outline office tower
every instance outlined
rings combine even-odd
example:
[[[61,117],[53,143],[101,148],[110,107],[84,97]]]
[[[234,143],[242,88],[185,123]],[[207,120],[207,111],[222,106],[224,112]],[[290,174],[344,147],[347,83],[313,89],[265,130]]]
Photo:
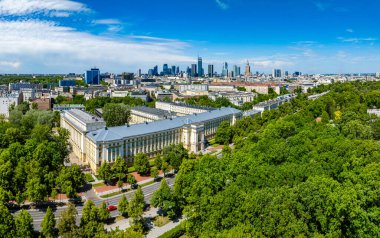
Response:
[[[186,70],[187,75],[190,76],[191,74],[191,68],[188,66]]]
[[[100,83],[100,70],[96,68],[92,68],[91,70],[86,71],[85,76],[85,83],[88,84],[95,85],[99,85]]]
[[[202,71],[203,69],[202,58],[200,57],[198,57],[198,77],[202,77],[203,75]]]
[[[241,72],[240,74],[240,67],[236,65],[234,65],[234,71],[233,69],[234,75],[233,73],[234,77],[236,77],[240,76]]]
[[[228,76],[228,63],[226,62],[223,64],[222,75],[224,77]]]
[[[172,66],[171,69],[171,75],[176,75],[176,66]]]
[[[247,77],[251,76],[251,68],[249,62],[248,60],[245,68],[245,76]]]
[[[153,70],[153,75],[157,76],[158,74],[158,66],[156,65]]]
[[[180,72],[180,69],[178,65],[176,68],[176,74],[177,76]]]
[[[273,69],[273,77],[276,78],[281,78],[282,75],[281,70],[282,69]]]
[[[141,77],[142,75],[142,71],[143,70],[139,69],[137,75],[138,73],[138,77]]]
[[[151,76],[155,75],[154,74],[154,69],[149,69],[148,71],[148,75]]]
[[[289,76],[289,72],[287,71],[285,71],[285,77],[288,77]]]
[[[212,78],[213,76],[214,78],[214,65],[208,65],[208,77]]]
[[[197,65],[196,64],[192,64],[191,67],[191,75],[192,77],[196,77],[197,75]]]
[[[169,71],[168,64],[164,64],[163,67],[163,72],[162,70],[163,74],[164,75],[168,75]]]

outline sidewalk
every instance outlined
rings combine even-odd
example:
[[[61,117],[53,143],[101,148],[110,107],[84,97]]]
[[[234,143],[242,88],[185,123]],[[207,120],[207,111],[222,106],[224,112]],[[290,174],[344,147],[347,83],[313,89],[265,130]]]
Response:
[[[115,230],[118,226],[120,230],[124,230],[130,227],[130,218],[128,218],[119,221],[113,224],[109,225],[105,225],[105,229],[108,231]],[[150,219],[156,216],[158,216],[158,208],[154,208],[152,207],[149,211],[145,212],[143,216],[146,219]]]

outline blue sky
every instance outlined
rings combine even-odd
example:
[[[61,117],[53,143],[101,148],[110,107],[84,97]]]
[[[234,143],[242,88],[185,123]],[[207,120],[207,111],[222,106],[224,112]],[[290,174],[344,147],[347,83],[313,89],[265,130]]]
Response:
[[[380,30],[378,16],[380,1],[374,0],[286,0],[195,0],[189,1],[167,0],[86,0],[0,0],[0,73],[56,73],[81,72],[93,66],[98,66],[103,71],[119,73],[125,71],[135,72],[139,67],[145,71],[156,64],[160,66],[164,63],[179,65],[182,69],[195,62],[198,54],[204,58],[205,64],[212,63],[219,72],[223,61],[243,66],[247,60],[251,62],[255,71],[270,72],[273,68],[310,73],[334,73],[375,72],[380,71]]]

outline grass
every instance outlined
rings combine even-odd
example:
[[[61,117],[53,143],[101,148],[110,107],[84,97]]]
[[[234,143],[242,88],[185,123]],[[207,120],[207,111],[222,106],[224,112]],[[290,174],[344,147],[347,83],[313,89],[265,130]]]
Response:
[[[116,217],[114,221],[115,222],[117,222],[125,219],[127,219],[123,216],[120,215]]]
[[[153,218],[153,221],[152,221],[155,226],[160,227],[161,227],[169,223],[170,221],[171,220],[167,217],[159,216],[157,216]]]
[[[85,177],[86,181],[90,183],[95,181],[91,174],[87,173],[86,172]]]
[[[156,183],[153,179],[152,181],[145,183],[139,186],[143,187]]]
[[[92,187],[94,188],[104,186],[106,185],[103,183],[96,183],[98,184],[93,184]]]

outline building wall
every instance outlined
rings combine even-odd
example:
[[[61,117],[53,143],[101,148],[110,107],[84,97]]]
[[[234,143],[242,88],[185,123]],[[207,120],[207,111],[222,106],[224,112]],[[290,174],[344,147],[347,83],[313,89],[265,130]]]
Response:
[[[9,108],[11,105],[15,105],[16,106],[22,103],[22,99],[23,97],[21,92],[21,94],[17,93],[13,93],[11,94],[0,95],[0,115],[6,116],[4,117],[7,118],[9,117]]]
[[[207,112],[210,110],[202,108],[190,107],[185,105],[179,104],[170,103],[162,102],[156,102],[156,108],[168,111],[175,112],[180,116],[189,115],[197,113],[202,113]]]

